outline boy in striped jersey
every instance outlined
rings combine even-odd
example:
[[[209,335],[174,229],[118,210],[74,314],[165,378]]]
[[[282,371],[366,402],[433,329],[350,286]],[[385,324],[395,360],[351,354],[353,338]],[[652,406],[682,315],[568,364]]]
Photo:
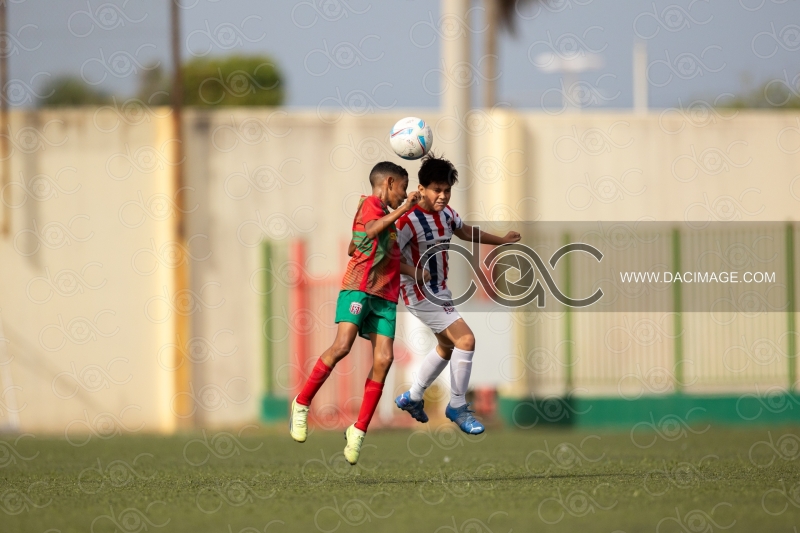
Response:
[[[422,278],[431,293],[441,300],[450,301],[452,295],[447,285],[448,269],[448,252],[434,254],[421,268],[428,270],[423,277],[416,269],[420,259],[431,246],[449,243],[454,235],[466,241],[494,245],[519,242],[520,234],[512,231],[502,238],[482,231],[473,237],[473,227],[463,223],[457,212],[449,206],[452,186],[456,183],[458,174],[451,162],[431,153],[424,158],[418,174],[421,198],[418,204],[397,220],[398,242],[402,254],[400,295],[409,311],[433,331],[439,343],[424,359],[410,390],[397,397],[395,402],[399,408],[409,412],[414,419],[423,423],[429,421],[424,409],[423,394],[450,362],[451,399],[445,411],[446,417],[457,424],[464,433],[477,434],[484,432],[484,427],[473,415],[465,399],[470,376],[475,343],[472,331],[452,305],[440,306],[427,299],[419,284]]]

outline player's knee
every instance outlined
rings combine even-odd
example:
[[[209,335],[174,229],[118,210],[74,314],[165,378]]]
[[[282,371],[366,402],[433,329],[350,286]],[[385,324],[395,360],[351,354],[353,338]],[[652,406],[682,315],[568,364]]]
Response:
[[[475,340],[474,335],[470,332],[459,337],[456,343],[456,347],[461,350],[466,351],[474,351],[475,347]]]
[[[351,346],[345,339],[344,341],[336,340],[333,345],[331,351],[332,356],[337,362],[346,356],[350,352]]]
[[[374,364],[378,367],[382,369],[388,370],[392,364],[394,359],[392,351],[383,351],[376,354]]]

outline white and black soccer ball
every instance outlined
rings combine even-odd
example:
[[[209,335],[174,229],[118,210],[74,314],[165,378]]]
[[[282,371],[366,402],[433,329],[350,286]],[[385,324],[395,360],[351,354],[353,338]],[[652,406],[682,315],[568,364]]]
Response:
[[[433,140],[433,136],[431,128],[422,119],[415,117],[406,117],[397,122],[392,129],[390,135],[390,144],[394,152],[400,157],[407,160],[415,160],[421,158],[429,152],[432,146]]]

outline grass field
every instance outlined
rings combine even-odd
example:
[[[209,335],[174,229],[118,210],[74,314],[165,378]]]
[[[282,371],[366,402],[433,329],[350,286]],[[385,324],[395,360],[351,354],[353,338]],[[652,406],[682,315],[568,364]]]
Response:
[[[800,427],[742,428],[694,427],[659,433],[602,432],[550,429],[519,431],[492,430],[478,439],[459,434],[448,425],[422,431],[374,431],[368,436],[359,466],[349,467],[340,454],[345,441],[340,433],[313,433],[305,444],[295,444],[281,428],[247,428],[238,434],[224,431],[178,436],[117,436],[104,440],[94,435],[85,442],[6,436],[0,442],[0,507],[0,532],[134,532],[145,531],[245,533],[295,531],[318,531],[503,533],[528,531],[677,532],[706,533],[714,531],[796,532],[800,522]]]

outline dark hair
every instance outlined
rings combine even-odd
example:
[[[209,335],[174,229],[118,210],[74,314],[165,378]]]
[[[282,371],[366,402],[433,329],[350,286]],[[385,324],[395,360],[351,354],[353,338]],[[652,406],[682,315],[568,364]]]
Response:
[[[426,188],[433,183],[441,183],[451,186],[458,182],[458,172],[453,164],[448,160],[438,156],[432,151],[423,158],[418,174],[419,184]]]
[[[369,176],[370,183],[373,187],[382,182],[387,175],[394,175],[403,178],[408,179],[408,172],[402,167],[390,161],[384,161],[376,164],[372,169]]]

